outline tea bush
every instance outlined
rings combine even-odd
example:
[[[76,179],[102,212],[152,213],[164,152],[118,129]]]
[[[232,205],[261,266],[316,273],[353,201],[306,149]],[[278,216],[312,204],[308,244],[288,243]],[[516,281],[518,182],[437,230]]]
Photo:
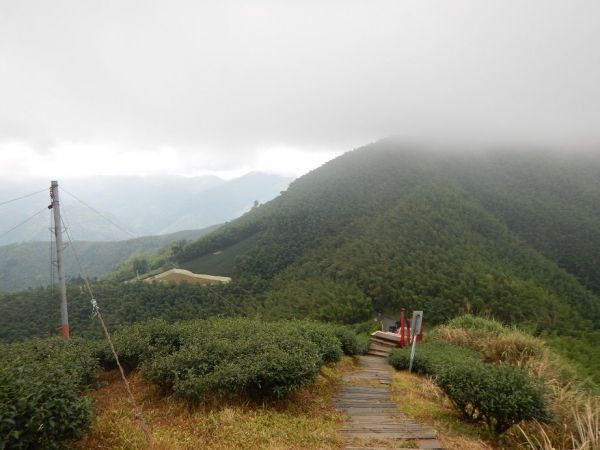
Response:
[[[62,441],[79,438],[87,431],[92,419],[91,400],[81,396],[81,391],[93,383],[98,366],[92,347],[84,342],[76,339],[66,342],[57,338],[51,339],[36,339],[17,344],[0,345],[0,448],[22,449],[35,448],[59,448]]]
[[[339,361],[343,353],[343,344],[341,340],[338,336],[338,327],[317,322],[307,321],[293,321],[283,322],[277,322],[281,328],[285,328],[287,333],[288,331],[292,337],[296,333],[314,343],[318,348],[323,362],[327,363],[331,363]]]
[[[137,368],[142,362],[149,359],[156,353],[168,353],[179,349],[183,327],[178,327],[168,323],[163,320],[153,320],[145,322],[140,322],[117,330],[114,334],[113,340],[121,363],[125,369],[130,370]],[[107,368],[111,367],[115,365],[114,358],[110,352],[106,357],[104,364]]]
[[[368,348],[368,343],[369,335],[358,335],[348,327],[339,325],[332,328],[340,342],[342,351],[345,355],[352,356],[365,353]]]
[[[201,402],[210,394],[225,396],[245,395],[258,400],[272,397],[280,398],[313,381],[323,364],[339,361],[343,348],[348,352],[355,352],[360,348],[355,335],[318,322],[293,321],[266,322],[245,318],[215,318],[170,324],[160,321],[146,322],[123,328],[115,336],[115,345],[124,365],[131,369],[139,366],[146,377],[163,388],[193,402]],[[338,333],[342,335],[344,342],[338,337]]]
[[[413,370],[418,373],[428,374],[435,377],[436,382],[454,404],[466,418],[483,422],[497,433],[502,433],[515,424],[523,420],[536,419],[543,422],[551,419],[545,407],[541,389],[537,387],[526,372],[513,366],[486,364],[481,355],[474,351],[452,345],[442,341],[433,341],[419,345],[413,363]],[[399,370],[408,369],[410,358],[410,348],[392,350],[389,359],[392,366]]]
[[[535,419],[542,422],[549,422],[550,416],[545,408],[541,390],[535,387],[527,373],[520,369],[512,366],[498,366],[484,363],[471,365],[457,365],[449,366],[437,374],[436,381],[453,403],[466,418],[485,422],[492,429],[500,435],[513,425],[523,420]]]

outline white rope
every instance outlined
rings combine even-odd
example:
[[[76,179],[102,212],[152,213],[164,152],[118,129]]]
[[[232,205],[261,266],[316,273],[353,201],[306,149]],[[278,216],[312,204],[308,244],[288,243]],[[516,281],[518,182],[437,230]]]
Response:
[[[83,279],[91,299],[92,309],[92,317],[97,317],[99,320],[112,353],[114,357],[122,379],[125,385],[129,400],[133,409],[134,417],[145,436],[149,448],[153,449],[153,441],[151,431],[147,425],[141,408],[137,403],[125,374],[112,340],[101,313],[97,301],[94,297],[92,289],[87,276],[84,271],[77,252],[71,239],[69,231],[66,227],[64,222],[61,216],[61,221],[63,226],[80,271],[80,275]]]

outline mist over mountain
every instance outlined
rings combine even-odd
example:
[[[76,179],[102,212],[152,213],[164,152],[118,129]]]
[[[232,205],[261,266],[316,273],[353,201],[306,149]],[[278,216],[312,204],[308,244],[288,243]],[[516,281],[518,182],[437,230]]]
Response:
[[[89,241],[109,241],[129,239],[133,237],[171,233],[183,230],[198,229],[230,220],[249,210],[256,201],[262,203],[271,199],[287,188],[291,178],[270,174],[254,172],[231,180],[224,180],[215,176],[187,177],[178,176],[116,177],[95,177],[58,180],[61,191],[61,205],[64,219],[73,239]],[[20,181],[8,181],[0,187],[0,202],[38,191],[35,195],[2,206],[0,218],[0,245],[22,242],[50,240],[50,212],[45,208],[50,202],[45,186],[49,186],[51,180],[31,179]]]
[[[491,151],[472,151],[409,145],[392,138],[349,152],[296,180],[281,196],[185,247],[178,257],[181,266],[211,274],[212,268],[247,283],[246,290],[262,297],[265,313],[285,316],[310,315],[318,319],[352,321],[368,317],[373,310],[396,312],[402,307],[426,310],[430,321],[439,322],[464,312],[493,316],[509,323],[527,323],[539,329],[563,330],[575,323],[598,326],[600,319],[600,157],[595,154],[503,149]]]

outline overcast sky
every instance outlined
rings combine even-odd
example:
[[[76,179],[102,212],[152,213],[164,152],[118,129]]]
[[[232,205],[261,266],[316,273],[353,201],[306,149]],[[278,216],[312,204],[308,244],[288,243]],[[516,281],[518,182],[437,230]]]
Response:
[[[0,177],[165,173],[238,175],[251,169],[299,175],[344,151],[392,134],[413,139],[516,141],[573,147],[600,143],[600,1],[565,0],[327,1],[216,1],[0,0]]]

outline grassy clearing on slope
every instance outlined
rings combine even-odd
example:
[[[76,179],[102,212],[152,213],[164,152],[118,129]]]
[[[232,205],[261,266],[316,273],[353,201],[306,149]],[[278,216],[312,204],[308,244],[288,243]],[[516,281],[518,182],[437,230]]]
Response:
[[[242,448],[247,449],[329,449],[342,448],[342,441],[338,431],[345,417],[333,409],[332,398],[341,380],[342,374],[353,369],[354,360],[345,356],[342,361],[333,366],[324,366],[314,383],[294,393],[287,399],[264,404],[240,400],[213,400],[200,407],[190,407],[188,403],[173,396],[164,396],[158,387],[143,380],[139,373],[133,373],[130,378],[136,397],[143,406],[145,418],[152,430],[157,450]],[[71,448],[75,449],[145,449],[145,440],[132,419],[132,413],[122,384],[116,371],[110,371],[101,376],[108,385],[92,393],[96,407],[96,420],[89,435]]]

